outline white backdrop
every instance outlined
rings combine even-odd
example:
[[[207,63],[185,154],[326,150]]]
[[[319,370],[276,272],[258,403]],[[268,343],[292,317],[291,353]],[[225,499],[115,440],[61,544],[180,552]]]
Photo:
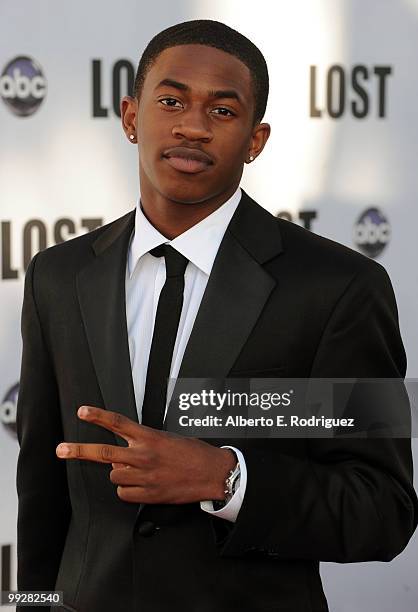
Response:
[[[402,333],[409,361],[408,377],[418,377],[418,331],[415,321],[418,303],[415,235],[418,227],[417,196],[418,86],[415,61],[418,54],[418,0],[300,0],[248,3],[236,0],[161,1],[154,5],[127,0],[122,5],[97,1],[68,3],[43,0],[24,4],[5,0],[0,3],[0,218],[1,269],[0,294],[2,325],[0,332],[0,484],[1,488],[0,533],[3,560],[1,576],[5,586],[9,571],[15,589],[15,530],[16,514],[15,469],[18,446],[13,431],[15,396],[12,388],[18,383],[21,351],[20,318],[25,259],[39,248],[38,232],[45,233],[47,245],[54,244],[58,220],[65,219],[61,238],[85,232],[87,226],[110,221],[135,206],[138,193],[136,149],[127,142],[111,103],[117,77],[111,79],[115,64],[122,59],[135,69],[141,53],[153,34],[177,22],[199,18],[219,19],[242,32],[259,46],[269,65],[271,91],[265,120],[272,125],[272,135],[260,158],[245,170],[242,184],[246,191],[273,213],[286,213],[299,223],[311,217],[311,230],[375,256],[388,269],[397,295]],[[416,612],[418,605],[416,570],[418,559],[418,537],[414,537],[405,552],[392,562],[344,565],[322,564],[324,585],[332,612]],[[15,113],[28,108],[28,86],[33,87],[35,111],[26,117]],[[127,69],[121,69],[120,95],[127,93]],[[93,112],[93,64],[96,59],[96,108]],[[11,567],[6,559],[11,544]],[[24,55],[31,60],[13,61]]]

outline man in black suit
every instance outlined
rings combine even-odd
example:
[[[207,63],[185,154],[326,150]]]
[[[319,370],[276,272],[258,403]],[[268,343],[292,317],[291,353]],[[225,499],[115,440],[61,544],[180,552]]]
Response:
[[[247,39],[222,23],[202,20],[176,25],[157,35],[146,48],[138,68],[134,96],[122,99],[122,123],[129,141],[139,144],[141,196],[138,208],[103,228],[40,253],[30,263],[26,279],[22,326],[24,344],[18,412],[19,457],[18,588],[64,591],[63,609],[77,612],[180,611],[185,612],[326,611],[327,606],[319,575],[319,561],[348,562],[391,559],[403,550],[416,527],[417,501],[412,485],[412,465],[409,439],[399,439],[234,439],[210,442],[173,435],[162,424],[161,384],[152,383],[170,375],[181,378],[270,377],[315,378],[403,378],[407,366],[389,277],[380,265],[346,248],[273,216],[238,188],[244,163],[250,163],[262,152],[271,128],[262,122],[268,96],[268,73],[261,52]],[[168,321],[180,303],[176,345]],[[165,372],[161,364],[172,359],[171,369]],[[196,265],[181,250],[196,256]]]

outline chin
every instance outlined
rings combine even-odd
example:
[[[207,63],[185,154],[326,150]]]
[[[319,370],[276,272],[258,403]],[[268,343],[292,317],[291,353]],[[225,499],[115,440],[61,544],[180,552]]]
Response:
[[[196,204],[204,201],[212,197],[217,192],[212,189],[205,189],[202,184],[196,185],[179,184],[177,185],[161,189],[160,192],[164,197],[174,202],[187,205],[190,204]]]

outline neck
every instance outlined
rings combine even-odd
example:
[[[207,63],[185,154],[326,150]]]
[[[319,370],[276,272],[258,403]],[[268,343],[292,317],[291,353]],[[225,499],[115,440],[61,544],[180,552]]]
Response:
[[[145,188],[141,183],[141,205],[143,212],[151,224],[162,234],[167,238],[171,240],[183,233],[201,221],[223,205],[233,194],[237,190],[238,184],[230,187],[229,189],[215,196],[200,202],[192,202],[186,203],[180,202],[166,198],[156,191]]]

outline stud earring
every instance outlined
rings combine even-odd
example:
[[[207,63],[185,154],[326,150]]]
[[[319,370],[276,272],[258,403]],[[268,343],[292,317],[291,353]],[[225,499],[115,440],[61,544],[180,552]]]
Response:
[[[130,134],[129,137],[129,138],[132,142],[133,140],[134,142],[135,136],[134,134]]]
[[[249,162],[252,162],[254,159],[254,157],[252,156],[249,157]]]

